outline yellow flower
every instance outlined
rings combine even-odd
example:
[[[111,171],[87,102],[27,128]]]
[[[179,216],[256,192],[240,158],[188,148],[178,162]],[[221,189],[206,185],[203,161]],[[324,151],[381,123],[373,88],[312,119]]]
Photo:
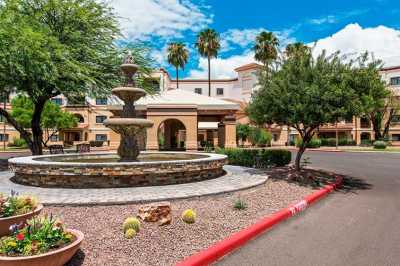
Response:
[[[15,241],[11,241],[7,243],[8,247],[13,248],[14,248],[18,245],[17,244]]]

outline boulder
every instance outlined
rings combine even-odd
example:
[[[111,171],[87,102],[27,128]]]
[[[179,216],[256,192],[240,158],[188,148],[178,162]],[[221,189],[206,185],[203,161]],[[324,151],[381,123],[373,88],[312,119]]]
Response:
[[[137,217],[146,222],[157,222],[161,220],[162,220],[162,225],[170,223],[172,218],[171,217],[170,212],[171,214],[171,206],[169,202],[163,202],[161,203],[153,204],[145,206],[139,208],[138,214]]]

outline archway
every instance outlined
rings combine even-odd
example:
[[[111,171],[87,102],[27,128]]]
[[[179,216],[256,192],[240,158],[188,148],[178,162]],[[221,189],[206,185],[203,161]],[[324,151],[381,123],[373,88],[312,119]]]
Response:
[[[73,115],[77,118],[79,124],[80,123],[84,123],[84,117],[80,114],[77,113]]]
[[[184,124],[180,120],[176,119],[167,119],[160,124],[158,128],[158,137],[157,135],[158,140],[159,150],[166,150],[181,151],[186,149],[186,128]]]

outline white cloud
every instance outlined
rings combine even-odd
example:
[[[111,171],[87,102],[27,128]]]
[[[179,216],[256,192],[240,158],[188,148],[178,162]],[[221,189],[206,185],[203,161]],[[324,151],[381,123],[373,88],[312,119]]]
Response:
[[[251,46],[253,46],[257,35],[262,31],[269,31],[264,28],[253,28],[251,29],[230,29],[225,32],[221,34],[221,52],[232,50],[236,46],[243,48],[248,48]],[[281,45],[285,45],[296,40],[290,36],[291,31],[287,30],[283,31],[274,31],[274,35],[275,34],[279,40]]]
[[[116,13],[120,16],[120,24],[123,32],[126,38],[136,40],[147,40],[151,37],[159,37],[167,39],[181,37],[183,32],[188,30],[193,31],[197,31],[212,22],[212,16],[204,14],[201,9],[205,8],[194,4],[189,0],[111,0],[110,3],[115,9]]]
[[[310,24],[314,24],[318,25],[325,24],[325,23],[332,24],[338,22],[338,20],[336,16],[330,15],[328,16],[319,18],[311,19],[309,21]]]
[[[248,51],[240,55],[235,55],[225,59],[221,58],[211,59],[211,77],[219,79],[228,78],[233,78],[237,76],[237,73],[233,70],[240,66],[254,62],[255,62],[253,52]],[[207,58],[200,58],[199,61],[198,70],[191,70],[189,74],[189,78],[204,78],[208,77],[208,65]]]
[[[339,50],[344,54],[351,57],[356,56],[363,52],[368,51],[374,54],[375,58],[383,60],[386,66],[400,65],[400,31],[395,29],[384,26],[379,26],[371,28],[363,28],[358,24],[350,24],[331,36],[318,41],[314,50],[314,54],[319,54],[324,49],[329,53],[333,53]]]

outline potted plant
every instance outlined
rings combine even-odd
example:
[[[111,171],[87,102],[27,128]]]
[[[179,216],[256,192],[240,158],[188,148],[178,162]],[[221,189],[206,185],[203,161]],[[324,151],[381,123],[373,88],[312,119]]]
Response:
[[[43,208],[43,205],[38,203],[38,201],[35,197],[31,196],[19,195],[12,190],[10,196],[6,196],[0,193],[0,237],[7,235],[10,233],[9,229],[11,225],[16,224],[24,224],[27,220],[40,213]]]
[[[38,266],[42,265],[55,266],[61,266],[69,261],[79,248],[84,236],[82,232],[75,230],[69,230],[65,228],[62,222],[52,217],[45,216],[39,217],[37,216],[27,221],[26,225],[13,225],[11,228],[12,233],[11,235],[0,238],[0,265],[11,266]]]

